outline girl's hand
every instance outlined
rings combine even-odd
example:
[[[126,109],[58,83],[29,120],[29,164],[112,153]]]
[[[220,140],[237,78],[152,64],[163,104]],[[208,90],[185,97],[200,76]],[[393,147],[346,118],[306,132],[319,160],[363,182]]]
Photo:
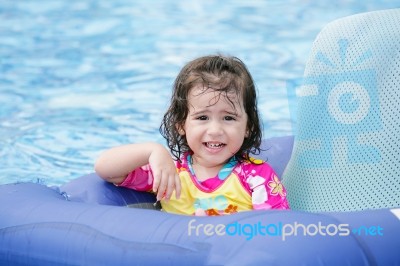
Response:
[[[168,201],[170,198],[174,190],[177,199],[179,199],[181,191],[181,185],[179,177],[177,173],[175,164],[168,151],[161,145],[159,145],[152,151],[149,157],[149,163],[152,170],[153,176],[153,191],[157,193],[157,200],[161,200],[163,198]],[[151,180],[148,181],[151,183]]]

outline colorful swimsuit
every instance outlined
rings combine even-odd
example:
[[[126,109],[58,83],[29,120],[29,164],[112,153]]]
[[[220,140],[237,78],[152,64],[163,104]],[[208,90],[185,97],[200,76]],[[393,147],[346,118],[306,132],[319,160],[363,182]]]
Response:
[[[201,182],[197,180],[190,163],[191,159],[189,154],[184,155],[181,163],[176,161],[176,166],[181,182],[181,195],[179,200],[176,199],[174,193],[168,202],[161,200],[161,204],[164,211],[177,214],[196,215],[223,215],[243,211],[257,209],[257,210],[280,209],[290,209],[286,197],[286,191],[272,168],[266,163],[260,160],[254,159],[240,163],[233,158],[222,168],[217,176]],[[153,180],[152,172],[148,164],[131,172],[123,182],[119,186],[130,188],[142,191],[151,191],[152,187],[152,181],[149,185],[148,179]]]

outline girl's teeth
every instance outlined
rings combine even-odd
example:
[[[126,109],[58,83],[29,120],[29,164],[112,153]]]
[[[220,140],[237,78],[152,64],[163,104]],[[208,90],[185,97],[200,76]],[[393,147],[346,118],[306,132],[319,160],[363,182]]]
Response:
[[[223,146],[225,144],[219,143],[207,143],[207,146],[211,148],[218,148]]]

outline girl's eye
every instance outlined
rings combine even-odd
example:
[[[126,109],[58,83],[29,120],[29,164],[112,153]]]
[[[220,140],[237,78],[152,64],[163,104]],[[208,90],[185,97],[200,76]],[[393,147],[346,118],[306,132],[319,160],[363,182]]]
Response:
[[[224,119],[228,121],[232,121],[236,120],[235,117],[231,116],[225,116]]]
[[[207,120],[207,116],[203,115],[196,118],[199,120]]]

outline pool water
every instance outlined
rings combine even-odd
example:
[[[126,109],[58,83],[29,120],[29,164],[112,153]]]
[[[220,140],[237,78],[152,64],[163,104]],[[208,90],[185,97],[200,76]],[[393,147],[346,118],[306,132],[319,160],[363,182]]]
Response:
[[[0,183],[35,181],[51,185],[60,185],[72,179],[93,171],[93,162],[101,151],[110,147],[131,142],[151,141],[164,142],[158,131],[162,115],[167,107],[173,81],[181,67],[188,61],[198,56],[219,52],[237,56],[245,62],[253,75],[259,92],[259,105],[264,123],[264,137],[293,135],[286,93],[286,81],[301,76],[313,40],[324,25],[337,18],[368,11],[398,7],[393,1],[307,1],[303,0],[279,1],[175,1],[171,0],[147,1],[116,0],[112,1],[83,0],[79,1],[55,0],[27,0],[21,1],[1,0],[0,5]]]

